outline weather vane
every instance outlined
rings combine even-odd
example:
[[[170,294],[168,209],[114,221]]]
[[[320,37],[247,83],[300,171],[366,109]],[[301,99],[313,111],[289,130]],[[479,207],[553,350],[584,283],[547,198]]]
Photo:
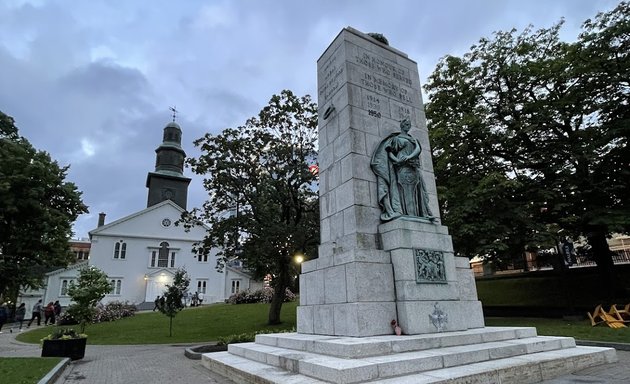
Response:
[[[176,108],[176,106],[172,106],[174,107],[169,107],[169,110],[172,111],[173,115],[172,113],[173,122],[175,122],[178,111],[179,112]]]

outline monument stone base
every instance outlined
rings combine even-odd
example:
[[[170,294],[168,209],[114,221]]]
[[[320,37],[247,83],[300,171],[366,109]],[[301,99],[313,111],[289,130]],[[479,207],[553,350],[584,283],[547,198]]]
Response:
[[[255,343],[230,344],[227,352],[210,353],[202,355],[202,364],[209,369],[225,376],[238,383],[290,383],[294,384],[335,383],[449,383],[489,383],[514,384],[534,383],[564,375],[593,366],[617,361],[616,352],[613,348],[577,347],[573,338],[537,336],[535,327],[486,327],[471,330],[404,336],[343,337],[289,333],[258,335]]]

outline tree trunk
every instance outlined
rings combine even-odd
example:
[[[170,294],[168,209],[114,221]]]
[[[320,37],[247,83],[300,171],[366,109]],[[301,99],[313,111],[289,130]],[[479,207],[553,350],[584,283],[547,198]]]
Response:
[[[286,288],[288,287],[289,279],[289,262],[287,257],[283,257],[279,268],[279,272],[274,285],[274,294],[273,294],[268,317],[268,325],[274,325],[282,323],[280,319],[281,308],[285,298]]]
[[[614,270],[614,263],[612,259],[612,253],[609,248],[606,238],[606,232],[602,226],[594,226],[589,232],[587,236],[589,245],[591,245],[595,262],[596,262],[602,288],[602,293],[605,299],[611,300],[615,297],[617,285]]]

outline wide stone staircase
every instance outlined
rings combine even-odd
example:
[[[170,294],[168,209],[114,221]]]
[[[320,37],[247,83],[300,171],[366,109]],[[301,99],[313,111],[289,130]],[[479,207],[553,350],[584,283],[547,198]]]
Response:
[[[611,348],[577,347],[573,338],[538,336],[535,327],[487,327],[465,331],[406,336],[381,336],[358,338],[287,333],[256,335],[256,343],[230,344],[227,352],[203,354],[202,361],[204,366],[239,383],[362,383],[366,382],[389,383],[501,383],[534,383],[553,378],[593,366],[617,361],[615,350]]]

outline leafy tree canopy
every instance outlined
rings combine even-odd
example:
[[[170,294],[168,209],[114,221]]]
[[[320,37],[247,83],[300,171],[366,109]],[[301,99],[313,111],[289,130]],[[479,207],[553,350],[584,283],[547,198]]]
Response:
[[[559,40],[562,21],[552,27],[535,30],[530,27],[522,31],[496,32],[492,38],[483,38],[462,57],[445,56],[440,62],[425,87],[430,100],[426,110],[434,154],[435,170],[445,223],[451,228],[456,251],[471,257],[476,255],[504,257],[521,253],[526,248],[555,244],[559,230],[574,237],[584,235],[593,247],[599,265],[612,263],[605,239],[612,232],[627,232],[630,228],[630,152],[627,145],[630,132],[630,5],[624,1],[614,9],[585,22],[577,41],[569,43]]]
[[[87,207],[82,203],[81,194],[73,183],[66,181],[68,167],[62,167],[45,152],[36,150],[25,137],[20,136],[12,118],[0,112],[0,277],[0,295],[15,296],[20,286],[37,287],[41,282],[44,273],[55,267],[65,267],[72,260],[69,248],[68,241],[72,235],[71,226],[80,213],[87,213]]]
[[[257,279],[271,274],[274,293],[269,320],[271,324],[279,322],[279,315],[286,288],[297,272],[293,256],[299,252],[315,258],[315,246],[319,237],[319,210],[316,186],[316,176],[307,168],[316,162],[317,120],[317,108],[309,96],[297,97],[291,91],[285,90],[278,95],[273,95],[268,105],[263,108],[258,115],[247,120],[244,126],[226,129],[218,135],[207,134],[194,143],[203,151],[200,157],[188,161],[194,172],[204,176],[204,186],[210,196],[201,209],[194,209],[183,217],[187,226],[206,222],[211,228],[204,240],[197,246],[197,252],[208,254],[212,248],[219,248],[220,269],[232,258],[241,258]]]
[[[69,307],[68,312],[72,317],[80,322],[81,332],[83,333],[87,324],[93,319],[96,306],[113,288],[108,280],[107,275],[99,269],[93,266],[89,266],[81,269],[76,283],[71,283],[68,289],[68,295],[74,303]]]

